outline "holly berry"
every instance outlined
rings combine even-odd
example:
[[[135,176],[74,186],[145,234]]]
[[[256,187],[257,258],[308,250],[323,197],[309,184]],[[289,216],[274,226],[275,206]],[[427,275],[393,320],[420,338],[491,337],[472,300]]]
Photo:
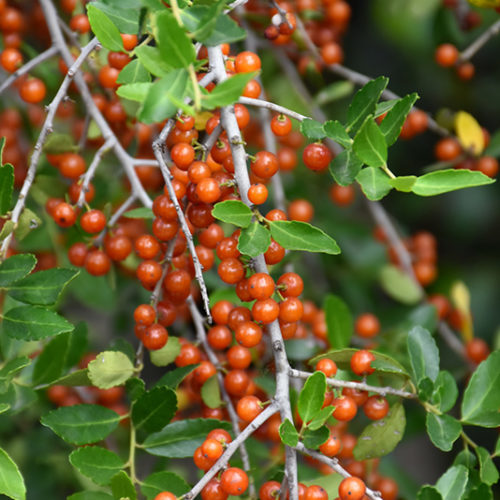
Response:
[[[490,354],[490,349],[487,343],[483,339],[479,338],[474,338],[467,342],[465,346],[465,353],[468,359],[474,363],[478,364],[485,360]]]
[[[89,233],[93,234],[98,233],[104,229],[106,225],[106,218],[103,212],[97,209],[93,209],[83,214],[80,220],[80,224],[83,230]]]
[[[334,418],[340,421],[345,422],[352,420],[356,416],[357,410],[357,406],[355,402],[351,397],[342,395],[332,401],[332,405],[336,407],[332,414]]]
[[[46,87],[43,81],[37,78],[29,78],[26,80],[24,80],[19,89],[19,92],[21,99],[28,103],[35,104],[39,103],[45,98],[46,94]]]
[[[361,376],[368,375],[374,372],[376,370],[371,366],[371,362],[375,360],[375,356],[370,352],[366,350],[359,350],[352,355],[350,362],[351,370],[357,375]]]
[[[261,401],[255,396],[245,396],[239,400],[236,406],[236,410],[239,418],[245,422],[250,422],[253,420],[261,413],[262,409]]]
[[[143,342],[144,346],[149,350],[158,350],[164,347],[168,340],[168,333],[166,329],[161,324],[155,323],[147,327],[143,338]]]
[[[249,482],[247,474],[242,470],[238,468],[234,467],[230,467],[223,472],[220,479],[221,487],[227,494],[236,496],[240,495],[244,493],[248,487]]]
[[[366,491],[366,487],[364,482],[360,479],[356,477],[350,477],[343,479],[339,486],[339,494],[340,500],[362,500],[363,497]]]
[[[213,438],[207,438],[201,446],[201,450],[204,456],[213,461],[217,460],[224,452],[224,448],[221,443],[217,440]]]
[[[363,410],[365,414],[369,419],[374,420],[379,420],[385,417],[389,410],[389,405],[387,401],[384,397],[380,396],[370,396],[366,401],[363,406]]]
[[[271,119],[270,126],[273,134],[279,137],[285,136],[291,131],[292,127],[292,123],[289,117],[285,115],[281,114],[280,115],[276,115]]]
[[[313,143],[306,146],[303,152],[303,160],[306,167],[313,171],[321,171],[327,168],[332,159],[332,155],[330,151],[324,144],[318,143]]]
[[[253,52],[249,51],[244,51],[239,53],[236,57],[234,62],[235,66],[236,73],[247,73],[257,71],[261,68],[261,61],[258,55]]]
[[[329,457],[333,457],[337,455],[341,448],[341,441],[336,435],[332,434],[325,443],[319,446],[319,451],[325,455]]]
[[[320,371],[324,373],[327,377],[334,377],[337,372],[337,366],[335,362],[333,360],[325,358],[326,359],[323,359],[319,360],[315,367],[316,371]]]
[[[263,483],[259,490],[259,500],[278,500],[280,492],[281,484],[276,481],[268,481]]]
[[[328,495],[326,491],[320,486],[316,485],[312,485],[307,488],[305,495],[305,500],[328,500]]]
[[[363,338],[371,338],[375,336],[379,333],[380,329],[380,323],[378,319],[374,314],[369,313],[365,313],[357,317],[355,324],[355,330],[358,335]]]
[[[177,498],[174,494],[166,491],[160,493],[155,496],[154,500],[176,500]]]

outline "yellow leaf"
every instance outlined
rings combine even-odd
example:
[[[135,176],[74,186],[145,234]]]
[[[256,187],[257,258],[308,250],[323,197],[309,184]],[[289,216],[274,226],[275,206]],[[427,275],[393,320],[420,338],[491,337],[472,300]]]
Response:
[[[455,116],[455,128],[457,136],[463,148],[467,151],[469,151],[476,155],[481,154],[484,149],[484,136],[480,125],[472,115],[463,111],[458,111]]]
[[[469,2],[470,3],[476,6],[486,8],[492,8],[499,7],[500,5],[500,0],[468,0]]]
[[[205,112],[201,112],[195,115],[195,128],[198,130],[204,130],[207,122],[213,115],[213,113],[206,111]]]
[[[459,281],[452,286],[450,295],[455,308],[459,311],[463,319],[462,334],[464,341],[467,342],[473,338],[473,332],[472,317],[470,309],[470,293],[466,285],[463,282]]]

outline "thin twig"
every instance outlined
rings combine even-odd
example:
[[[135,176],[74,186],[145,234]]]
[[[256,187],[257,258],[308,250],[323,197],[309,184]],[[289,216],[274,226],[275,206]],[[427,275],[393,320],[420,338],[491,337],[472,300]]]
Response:
[[[495,36],[500,35],[500,20],[494,23],[485,31],[473,42],[465,49],[460,53],[458,61],[461,62],[465,62],[469,60],[486,44]]]
[[[296,112],[285,107],[265,100],[253,98],[245,97],[243,96],[239,98],[239,103],[251,106],[262,107],[275,112],[289,116],[299,121],[302,121],[310,117],[308,117]]]

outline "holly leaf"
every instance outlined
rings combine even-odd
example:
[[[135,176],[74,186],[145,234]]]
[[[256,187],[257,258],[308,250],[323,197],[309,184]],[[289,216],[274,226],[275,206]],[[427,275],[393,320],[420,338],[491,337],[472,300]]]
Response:
[[[323,404],[326,390],[326,378],[323,372],[315,372],[307,379],[299,395],[298,404],[297,406],[299,414],[303,421],[306,424],[314,418],[320,411]]]
[[[168,365],[174,361],[179,354],[181,350],[181,346],[178,338],[170,336],[166,344],[161,349],[150,351],[149,353],[151,361],[155,366],[163,367]]]
[[[380,130],[384,136],[388,146],[392,145],[398,138],[407,116],[418,98],[418,94],[413,93],[398,100],[383,119],[380,125]]]
[[[269,231],[266,227],[256,221],[251,223],[248,227],[242,229],[238,241],[237,249],[243,254],[252,257],[256,257],[266,252],[271,242],[271,235]]]
[[[157,432],[167,425],[173,417],[177,409],[177,400],[176,393],[171,389],[164,386],[160,386],[152,389],[146,392],[135,401],[132,407],[131,415],[135,428],[139,429],[143,428],[147,433]]]
[[[428,412],[426,418],[426,427],[428,435],[435,446],[443,451],[451,451],[453,444],[460,435],[462,428],[461,423],[449,415],[444,414],[442,415],[438,415]]]
[[[369,115],[359,130],[354,139],[353,146],[354,151],[360,160],[364,163],[372,167],[380,167],[385,165],[387,161],[387,144],[384,136],[379,127],[375,122],[372,115]]]
[[[210,408],[218,408],[221,406],[222,402],[220,394],[220,389],[217,375],[214,375],[207,380],[203,385],[201,389],[201,395],[202,399],[206,406]]]
[[[250,224],[252,220],[253,214],[250,208],[242,202],[238,200],[228,200],[215,204],[211,214],[217,219],[246,229]]]
[[[338,296],[330,294],[325,298],[323,310],[325,311],[327,330],[327,335],[330,346],[340,349],[348,346],[354,331],[354,324],[352,315],[346,303]]]
[[[461,499],[465,491],[468,480],[469,470],[462,465],[455,465],[457,466],[450,467],[440,478],[436,484],[436,488],[440,493],[443,499],[444,500],[454,500]]]
[[[157,37],[156,38],[160,51],[166,64],[174,68],[186,68],[196,60],[196,54],[193,44],[185,31],[178,23],[174,16],[170,11],[164,10],[156,16]]]
[[[119,29],[105,13],[97,8],[96,8],[94,4],[89,4],[87,7],[87,15],[93,32],[104,47],[111,51],[119,52],[124,51],[123,42],[121,38]]]
[[[293,424],[289,419],[285,419],[280,425],[279,429],[279,433],[281,438],[281,440],[284,444],[288,446],[293,447],[297,446],[299,438],[298,432]]]
[[[84,475],[88,477],[97,484],[102,485],[108,485],[114,475],[118,473],[125,465],[122,459],[113,452],[104,448],[97,446],[88,446],[74,450],[69,457],[70,463]]]
[[[368,167],[359,171],[355,178],[367,198],[372,201],[378,201],[384,197],[393,189],[389,182],[389,178],[380,168]]]
[[[313,449],[317,449],[321,445],[327,441],[330,435],[329,429],[324,425],[317,429],[313,430],[309,428],[306,429],[303,436],[303,443],[306,448]]]
[[[489,451],[479,445],[475,450],[479,460],[480,468],[480,477],[482,482],[490,486],[497,483],[499,479],[499,474],[498,470],[491,457]]]
[[[380,284],[384,291],[392,298],[404,304],[410,305],[415,304],[421,300],[423,296],[423,292],[416,282],[399,268],[393,265],[388,265],[383,267],[380,273]]]
[[[496,181],[485,175],[481,172],[464,169],[446,169],[428,173],[418,177],[412,188],[412,192],[420,196],[432,196],[470,187],[474,187],[487,185]]]
[[[93,385],[102,389],[107,389],[115,386],[124,384],[134,373],[134,365],[126,354],[119,351],[103,351],[94,360],[89,363],[88,367],[89,377]]]
[[[432,382],[436,381],[439,371],[439,351],[435,341],[431,334],[425,329],[419,326],[415,326],[409,332],[407,340],[407,347],[411,366],[415,381],[418,383],[427,376]]]
[[[24,480],[16,464],[7,453],[7,452],[0,447],[0,493],[5,495],[15,500],[25,500],[26,496],[26,488]]]
[[[350,185],[354,181],[361,170],[363,163],[357,156],[352,149],[346,149],[334,158],[330,165],[329,170],[332,176],[337,183],[342,186]]]
[[[326,136],[339,144],[345,148],[351,148],[353,141],[349,136],[344,127],[338,120],[329,120],[324,123],[323,128]]]
[[[180,497],[189,491],[190,487],[182,477],[170,471],[162,471],[158,472],[155,472],[144,479],[141,484],[141,490],[148,500],[153,500],[156,496],[165,491],[168,491],[177,496]]]
[[[16,281],[21,279],[30,273],[36,265],[36,259],[34,255],[26,253],[22,254],[16,254],[3,261],[0,265],[0,287],[4,288]]]
[[[325,138],[326,134],[323,124],[315,120],[307,118],[300,123],[300,129],[301,133],[311,140],[319,140]]]

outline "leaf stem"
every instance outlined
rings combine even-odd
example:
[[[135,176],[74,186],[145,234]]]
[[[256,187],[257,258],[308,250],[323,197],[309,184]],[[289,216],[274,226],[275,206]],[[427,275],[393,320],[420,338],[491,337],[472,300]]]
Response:
[[[201,93],[193,64],[190,64],[188,68],[189,75],[193,86],[194,96],[194,103],[195,111],[198,111],[197,112],[201,110]]]

